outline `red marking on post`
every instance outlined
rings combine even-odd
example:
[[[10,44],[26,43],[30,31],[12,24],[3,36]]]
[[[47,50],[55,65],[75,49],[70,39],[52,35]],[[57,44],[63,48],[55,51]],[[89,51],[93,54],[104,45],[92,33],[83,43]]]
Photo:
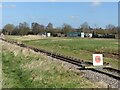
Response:
[[[95,59],[96,63],[102,62],[101,61],[101,60],[100,56],[96,56]]]

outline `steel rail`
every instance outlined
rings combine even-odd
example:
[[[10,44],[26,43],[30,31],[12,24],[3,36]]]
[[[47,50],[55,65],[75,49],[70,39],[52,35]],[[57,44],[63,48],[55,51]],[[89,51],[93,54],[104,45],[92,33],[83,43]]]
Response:
[[[29,46],[23,43],[20,43],[15,41],[11,41],[3,39],[0,40],[2,40],[9,43],[15,44],[21,47],[28,48],[34,50],[36,52],[38,52],[46,54],[48,56],[50,56],[57,59],[68,62],[69,63],[76,65],[82,68],[78,69],[81,70],[89,70],[103,74],[111,77],[115,79],[120,80],[120,77],[116,75],[111,74],[103,71],[104,70],[100,70],[93,68],[86,68],[86,65],[92,65],[92,62],[84,61],[79,59],[79,60],[76,58],[71,57],[62,55],[55,53],[51,52],[41,49],[39,49],[35,47]],[[118,72],[116,73],[120,74],[120,70],[108,67],[103,67],[103,69],[109,70],[114,72]]]

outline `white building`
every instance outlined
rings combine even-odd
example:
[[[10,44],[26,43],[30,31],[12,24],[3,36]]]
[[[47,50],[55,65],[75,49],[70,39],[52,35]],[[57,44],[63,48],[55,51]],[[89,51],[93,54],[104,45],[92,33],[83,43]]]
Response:
[[[89,33],[89,37],[92,38],[92,33]]]
[[[81,32],[81,37],[84,38],[84,34],[85,36],[84,32]]]
[[[1,40],[2,39],[4,39],[4,34],[2,32],[0,35]]]
[[[51,33],[47,33],[47,37],[51,37]]]

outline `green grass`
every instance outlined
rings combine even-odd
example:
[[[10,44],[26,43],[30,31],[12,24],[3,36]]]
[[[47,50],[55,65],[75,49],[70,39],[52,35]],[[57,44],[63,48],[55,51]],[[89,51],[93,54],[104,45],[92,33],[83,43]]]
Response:
[[[15,40],[22,41],[28,45],[30,45],[34,47],[40,48],[48,50],[52,52],[61,53],[61,54],[70,56],[80,58],[84,60],[87,60],[92,62],[92,54],[94,54],[96,52],[101,52],[99,53],[105,52],[110,53],[114,53],[118,54],[118,40],[116,39],[101,39],[85,38],[54,38],[52,37],[43,39],[35,40],[34,39],[30,40],[26,40],[26,38],[22,37],[20,39],[20,36],[7,36],[7,38]],[[118,68],[118,59],[117,59],[113,57],[112,58],[108,57],[104,57],[104,62],[106,62],[110,63],[110,65],[114,68]]]
[[[28,73],[25,71],[24,72],[21,66],[20,68],[20,64],[24,62],[23,60],[22,62],[23,58],[22,56],[17,56],[16,58],[12,52],[3,52],[2,56],[3,62],[3,68],[2,66],[3,74],[3,79],[4,77],[3,82],[3,87],[6,88],[12,88],[10,87],[15,88],[17,88],[30,86],[29,83],[25,83],[26,79],[28,82],[27,78],[28,80],[28,76],[24,74]]]
[[[95,84],[92,83],[86,79],[79,76],[83,74],[82,72],[76,73],[65,68],[63,64],[50,59],[43,55],[43,56],[39,54],[29,53],[27,51],[23,53],[22,49],[17,48],[19,47],[10,46],[5,45],[4,47],[3,45],[2,59],[3,65],[2,65],[3,74],[3,88],[26,88],[31,87],[36,88],[34,87],[41,88],[62,88],[87,88],[96,87],[100,87]],[[87,39],[75,38],[50,38],[35,40],[27,40],[26,42],[23,36],[21,40],[20,37],[21,36],[8,36],[6,37],[10,40],[17,40],[22,41],[28,45],[30,45],[34,47],[45,49],[53,52],[60,53],[64,55],[66,55],[80,58],[84,60],[88,60],[92,62],[92,54],[96,51],[102,52],[117,53],[118,49],[118,44],[117,40],[113,39],[93,39],[85,38]],[[118,60],[113,58],[104,57],[104,61],[109,62],[114,68],[118,68]],[[13,49],[11,48],[15,48],[15,50]],[[17,54],[14,53],[17,52]],[[1,55],[1,51],[0,53]]]
[[[93,83],[89,82],[87,79],[83,78],[82,78],[79,76],[83,74],[81,73],[74,73],[74,72],[64,68],[64,66],[59,62],[53,61],[43,56],[34,54],[30,54],[29,56],[25,56],[21,53],[20,53],[16,56],[15,57],[14,53],[7,50],[5,50],[2,52],[3,68],[2,66],[3,74],[3,88],[27,88],[31,87],[34,88],[86,88],[95,87]]]
[[[48,50],[52,52],[61,53],[61,54],[71,56],[80,58],[84,60],[88,60],[92,62],[92,54],[94,54],[94,52],[102,52],[100,53],[104,52],[113,53],[118,53],[118,40],[112,39],[93,39],[85,38],[87,39],[75,38],[49,38],[47,39],[36,40],[28,41],[24,41],[24,43],[28,44],[26,45],[30,45],[35,47],[44,49]],[[117,59],[105,57],[104,60],[106,62],[108,62],[113,66],[111,67],[118,68],[118,61]]]
[[[74,38],[67,38],[63,39],[59,38],[55,39],[57,38],[52,38],[48,39],[37,40],[31,41],[27,41],[25,42],[31,45],[34,45],[46,48],[52,48],[50,49],[54,50],[54,48],[60,49],[64,49],[68,51],[80,50],[84,50],[94,52],[98,52],[96,51],[101,52],[105,52],[114,53],[118,53],[118,44],[117,42],[119,41],[115,40],[105,40],[101,39],[103,40],[95,39],[90,39],[86,38],[88,39]],[[60,39],[62,40],[59,40]]]

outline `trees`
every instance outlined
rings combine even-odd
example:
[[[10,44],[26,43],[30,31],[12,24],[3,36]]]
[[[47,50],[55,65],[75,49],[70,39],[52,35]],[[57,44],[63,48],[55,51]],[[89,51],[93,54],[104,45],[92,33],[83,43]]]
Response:
[[[84,22],[81,26],[82,31],[86,33],[90,32],[90,28],[87,22]]]
[[[35,35],[39,33],[38,27],[38,23],[32,23],[32,31]]]
[[[45,28],[44,25],[41,25],[37,23],[32,23],[32,32],[36,35],[40,33],[41,33],[45,32]]]
[[[106,32],[109,34],[111,34],[111,32],[114,28],[115,26],[111,24],[107,24],[109,25],[106,25]]]
[[[46,28],[46,29],[50,30],[53,29],[53,24],[50,22],[49,22]]]
[[[48,32],[52,34],[53,35],[55,31],[54,30],[53,25],[50,21],[46,27],[46,32]]]
[[[81,26],[82,29],[89,29],[89,26],[87,22],[84,22]]]
[[[62,29],[63,33],[66,34],[73,31],[73,29],[71,25],[67,24],[63,24]]]
[[[24,22],[23,23],[19,23],[19,25],[15,26],[12,24],[6,24],[2,30],[2,33],[9,35],[23,35],[32,34],[36,35],[38,34],[42,34],[44,33],[45,35],[45,32],[50,32],[52,36],[53,34],[54,36],[58,34],[63,34],[65,35],[70,32],[79,32],[83,31],[85,33],[92,33],[98,35],[96,34],[110,35],[108,34],[114,35],[112,34],[116,35],[120,32],[118,32],[119,27],[117,27],[111,24],[106,25],[106,28],[105,29],[101,28],[96,25],[94,26],[97,28],[90,28],[90,27],[87,22],[84,22],[80,27],[80,28],[73,29],[71,25],[67,24],[66,23],[61,26],[63,27],[57,28],[53,28],[53,24],[52,23],[48,23],[48,25],[46,27],[43,25],[36,22],[33,22],[31,25],[31,30],[30,28],[28,24],[29,23]]]
[[[113,26],[115,25],[109,24],[106,26],[106,30],[107,30],[109,34],[118,34],[118,27]]]
[[[19,35],[19,26],[16,26],[13,31],[12,34],[13,35]]]
[[[105,30],[101,28],[98,28],[95,30],[95,34],[106,34]]]
[[[14,30],[15,26],[12,24],[6,24],[3,29],[2,32],[3,33],[9,35],[11,35],[13,30]]]
[[[19,32],[19,35],[27,35],[30,30],[29,25],[28,27],[28,23],[24,22],[25,23],[19,23],[19,30],[18,28]]]
[[[118,27],[114,27],[113,29],[109,30],[109,33],[112,34],[118,34]]]
[[[3,29],[0,29],[0,33],[2,30]]]
[[[106,29],[111,30],[115,28],[115,26],[111,24],[107,24],[109,25],[106,25]]]
[[[21,23],[20,22],[18,26],[16,26],[12,25],[14,24],[9,24],[5,25],[2,31],[2,33],[6,34],[7,35],[27,35],[30,30],[30,29],[27,23],[25,22]]]

